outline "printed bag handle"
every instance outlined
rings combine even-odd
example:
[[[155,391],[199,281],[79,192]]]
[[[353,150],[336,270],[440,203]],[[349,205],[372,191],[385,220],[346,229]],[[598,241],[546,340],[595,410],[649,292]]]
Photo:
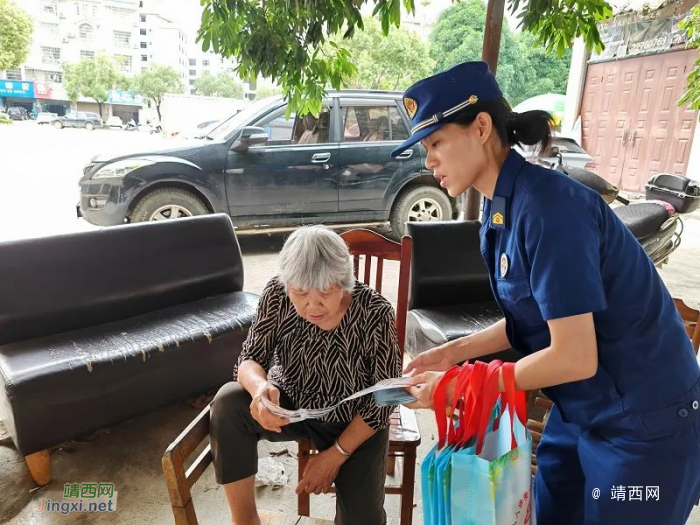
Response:
[[[484,384],[481,390],[481,399],[482,405],[477,435],[477,443],[476,454],[479,455],[482,450],[484,440],[493,409],[499,397],[499,378],[502,361],[495,360],[489,363]]]
[[[447,444],[447,410],[446,401],[447,395],[446,390],[447,386],[452,380],[456,378],[460,371],[460,367],[455,366],[444,373],[433,394],[433,404],[438,430],[438,449],[442,449]]]
[[[504,398],[507,405],[510,417],[511,427],[511,447],[516,448],[517,444],[514,432],[514,420],[516,415],[521,424],[524,426],[526,425],[526,407],[525,392],[516,390],[515,375],[515,363],[505,363],[501,366],[504,389]]]
[[[481,392],[484,381],[486,377],[487,367],[486,363],[478,361],[472,365],[472,371],[468,382],[462,392],[462,408],[460,414],[460,427],[458,446],[464,446],[476,436],[481,412]]]
[[[448,438],[448,444],[452,444],[459,445],[462,439],[464,432],[464,427],[461,420],[465,405],[464,394],[467,388],[471,378],[474,366],[469,363],[465,363],[461,368],[457,377],[451,404],[447,412],[449,421]],[[459,410],[458,416],[459,424],[455,430],[455,412]]]

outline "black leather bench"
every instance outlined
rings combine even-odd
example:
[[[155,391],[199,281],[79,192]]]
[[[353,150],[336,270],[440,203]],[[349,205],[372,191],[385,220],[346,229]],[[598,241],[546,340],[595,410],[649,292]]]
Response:
[[[480,223],[476,221],[455,221],[435,222],[407,222],[407,233],[413,239],[413,251],[409,292],[406,341],[406,349],[412,357],[432,348],[483,329],[501,319],[503,315],[493,296],[486,267],[480,249],[479,233]],[[523,355],[513,349],[480,359],[486,361],[497,358],[506,361],[515,361]]]
[[[217,387],[231,379],[232,370],[253,318],[258,296],[243,291],[243,268],[240,248],[228,216],[220,214],[179,220],[119,226],[101,230],[36,239],[0,243],[0,416],[18,450],[26,459],[33,477],[41,485],[50,481],[48,448],[70,439]]]

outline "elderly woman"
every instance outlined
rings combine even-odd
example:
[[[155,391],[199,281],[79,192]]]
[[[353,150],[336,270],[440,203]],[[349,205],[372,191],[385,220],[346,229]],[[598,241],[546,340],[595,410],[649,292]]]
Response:
[[[262,293],[256,317],[242,351],[234,379],[219,390],[212,404],[210,434],[217,482],[223,484],[235,525],[260,524],[254,497],[254,478],[257,471],[257,440],[290,441],[310,437],[321,452],[312,456],[295,492],[326,493],[334,482],[337,490],[336,524],[381,525],[386,521],[383,505],[389,418],[393,407],[377,407],[371,395],[344,403],[323,419],[292,423],[271,413],[264,404],[263,397],[282,408],[323,408],[379,381],[400,375],[400,353],[398,349],[393,309],[385,298],[353,278],[352,256],[342,238],[324,227],[301,227],[289,237],[281,251],[279,275],[271,279]]]

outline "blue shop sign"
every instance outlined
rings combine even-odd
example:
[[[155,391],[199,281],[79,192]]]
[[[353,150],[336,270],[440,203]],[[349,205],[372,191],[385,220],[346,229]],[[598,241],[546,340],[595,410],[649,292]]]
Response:
[[[0,80],[0,97],[34,98],[34,89],[33,82],[8,80]]]
[[[142,106],[144,102],[143,96],[135,92],[118,89],[111,91],[109,97],[108,102],[111,104],[134,105],[138,106]]]

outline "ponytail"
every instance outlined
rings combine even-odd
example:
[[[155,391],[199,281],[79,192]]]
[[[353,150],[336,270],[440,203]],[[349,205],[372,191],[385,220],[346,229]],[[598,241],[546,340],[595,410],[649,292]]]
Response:
[[[511,112],[506,125],[508,146],[521,145],[537,145],[539,154],[546,151],[550,146],[554,122],[550,114],[544,111],[536,110],[520,113]]]
[[[478,114],[484,112],[490,115],[495,130],[502,144],[509,147],[517,145],[538,145],[538,153],[545,152],[550,147],[554,122],[550,114],[544,111],[537,110],[520,113],[514,113],[504,98],[497,99],[471,105],[454,115],[449,121],[464,126],[472,124]]]

